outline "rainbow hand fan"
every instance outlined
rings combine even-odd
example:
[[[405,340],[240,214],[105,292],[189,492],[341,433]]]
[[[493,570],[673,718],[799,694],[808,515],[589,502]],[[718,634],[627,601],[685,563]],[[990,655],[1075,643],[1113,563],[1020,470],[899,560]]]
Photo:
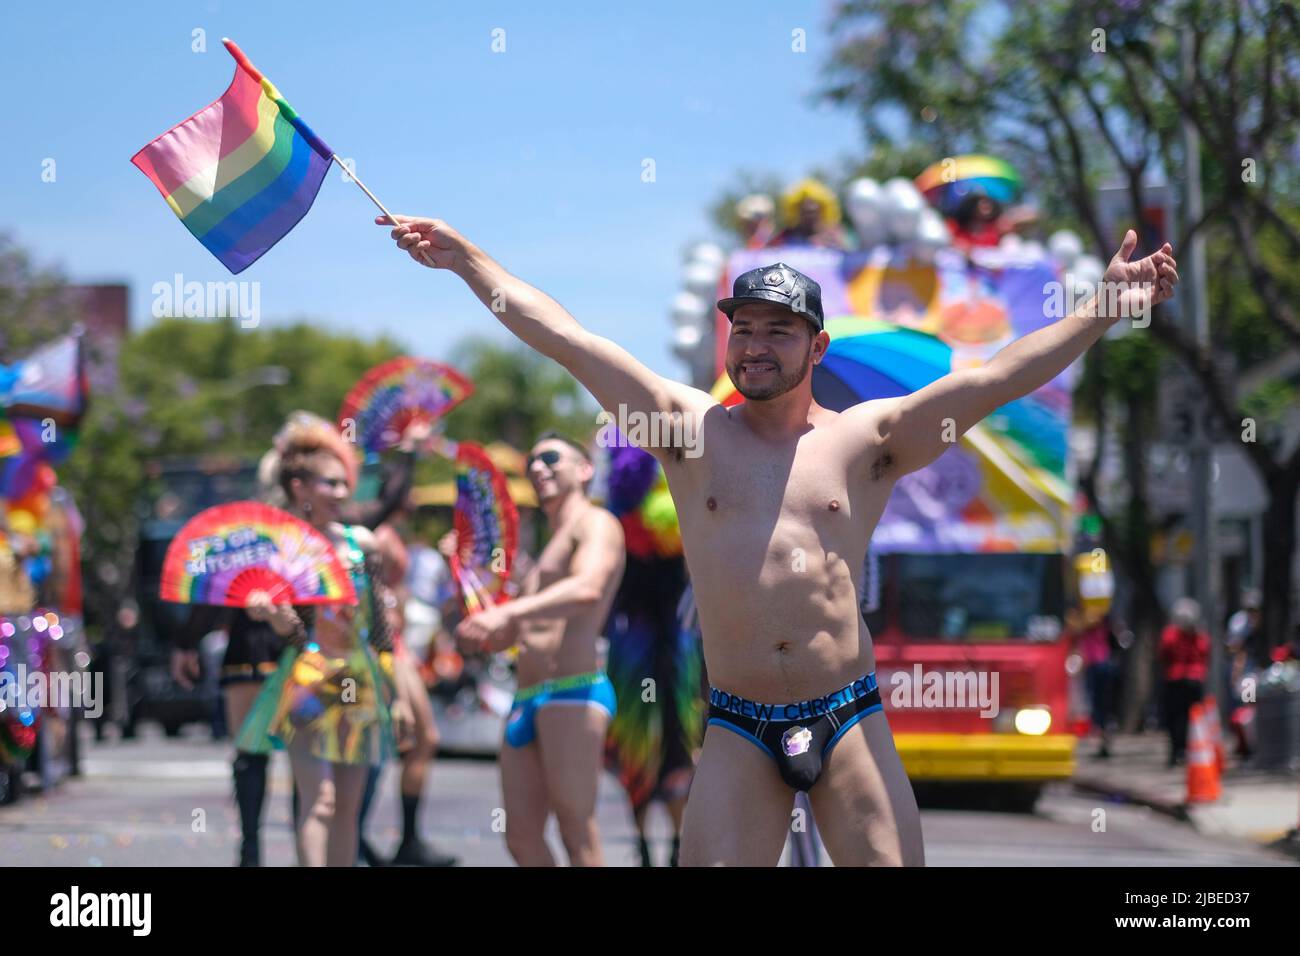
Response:
[[[406,428],[415,420],[433,422],[458,405],[473,393],[473,384],[453,367],[440,362],[403,356],[381,364],[369,370],[345,397],[339,413],[339,428],[346,435],[351,435],[357,445],[367,452],[379,452],[398,444]]]
[[[471,614],[491,604],[503,603],[511,596],[507,589],[518,543],[518,512],[509,494],[506,480],[482,447],[472,442],[455,442],[436,435],[433,444],[440,452],[454,459],[457,469],[457,495],[454,511],[454,525],[458,538],[458,550],[449,563],[467,610]]]
[[[279,509],[255,501],[240,501],[213,507],[199,513],[184,525],[169,545],[162,569],[160,599],[170,602],[245,607],[251,591],[267,591],[273,603],[304,605],[327,604],[357,604],[357,597],[348,573],[329,539],[310,525]]]

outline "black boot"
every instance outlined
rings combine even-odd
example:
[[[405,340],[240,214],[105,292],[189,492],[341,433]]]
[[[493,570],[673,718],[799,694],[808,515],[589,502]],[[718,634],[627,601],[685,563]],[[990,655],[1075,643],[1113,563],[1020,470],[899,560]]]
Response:
[[[680,837],[675,835],[673,839],[669,865],[671,867],[679,867]]]
[[[403,813],[403,838],[391,865],[401,866],[440,867],[454,866],[458,861],[456,857],[439,853],[420,839],[418,831],[418,821],[420,796],[402,793],[401,797]]]
[[[268,755],[238,752],[233,764],[234,791],[241,822],[241,843],[239,866],[260,867],[260,819],[265,796],[268,761]]]
[[[460,861],[457,857],[442,853],[417,838],[409,841],[404,839],[390,865],[398,866],[439,867],[449,867],[454,866]]]
[[[638,837],[638,845],[642,867],[653,867],[653,865],[648,842],[645,837],[642,835]]]

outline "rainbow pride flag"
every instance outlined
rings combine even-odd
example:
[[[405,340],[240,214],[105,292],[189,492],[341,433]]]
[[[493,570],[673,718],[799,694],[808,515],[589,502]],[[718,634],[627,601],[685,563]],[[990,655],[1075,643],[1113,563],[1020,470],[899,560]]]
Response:
[[[222,39],[237,65],[233,80],[221,98],[155,139],[132,158],[132,162],[152,181],[190,232],[234,274],[239,274],[284,237],[311,208],[334,152],[305,124],[272,83],[257,70],[232,40]]]

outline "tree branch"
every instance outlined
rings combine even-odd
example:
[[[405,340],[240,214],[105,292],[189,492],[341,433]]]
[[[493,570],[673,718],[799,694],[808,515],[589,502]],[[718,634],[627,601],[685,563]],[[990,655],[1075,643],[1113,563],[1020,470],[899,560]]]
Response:
[[[1110,147],[1121,167],[1131,177],[1135,170],[1140,174],[1149,161],[1149,151],[1145,150],[1141,159],[1130,163],[1105,120],[1104,113],[1085,80],[1075,72],[1070,78],[1075,81],[1085,101],[1089,107],[1104,138]]]
[[[1244,416],[1222,380],[1207,348],[1203,349],[1172,323],[1165,319],[1158,308],[1153,313],[1149,329],[1159,340],[1174,351],[1201,384],[1212,410],[1229,432],[1237,431]],[[1245,443],[1245,451],[1259,470],[1262,477],[1267,480],[1279,471],[1279,464],[1259,442]]]
[[[1232,224],[1238,240],[1238,246],[1245,260],[1253,285],[1268,307],[1272,317],[1293,345],[1300,347],[1300,325],[1292,308],[1283,296],[1275,278],[1259,257],[1253,227],[1240,206],[1229,204],[1229,220]]]
[[[1107,241],[1098,219],[1087,184],[1088,180],[1084,163],[1082,147],[1077,133],[1056,93],[1048,87],[1044,91],[1051,108],[1059,123],[1063,126],[1069,149],[1071,164],[1074,172],[1072,186],[1069,191],[1080,217],[1093,236],[1095,247],[1104,254],[1107,245]]]

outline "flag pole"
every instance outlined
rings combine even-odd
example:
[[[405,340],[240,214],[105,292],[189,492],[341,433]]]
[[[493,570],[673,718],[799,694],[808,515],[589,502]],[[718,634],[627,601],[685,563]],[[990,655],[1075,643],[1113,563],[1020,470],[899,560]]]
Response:
[[[342,162],[336,154],[331,154],[330,159],[339,166],[352,181],[356,183],[365,194],[392,223],[395,227],[401,225],[389,211],[356,175],[355,171]],[[426,255],[422,253],[422,257],[426,263],[432,264]]]

